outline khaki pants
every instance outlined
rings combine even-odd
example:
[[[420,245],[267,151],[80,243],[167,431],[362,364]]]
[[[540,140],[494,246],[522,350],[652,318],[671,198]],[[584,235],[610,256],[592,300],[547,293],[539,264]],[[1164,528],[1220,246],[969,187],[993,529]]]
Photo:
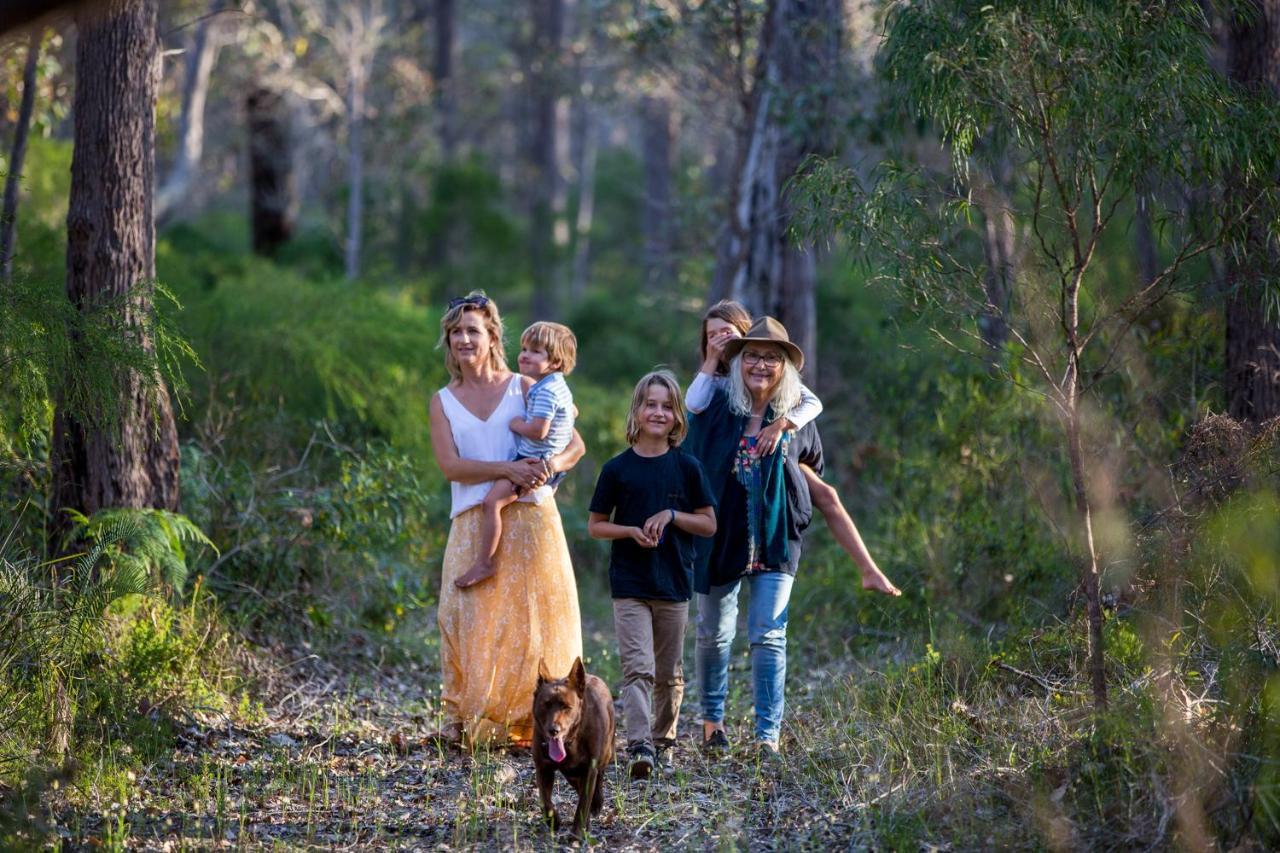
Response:
[[[678,715],[684,692],[683,660],[682,656],[689,604],[684,602],[622,598],[613,600],[615,625],[623,677],[621,700],[625,734],[629,749],[644,744],[653,746],[655,740],[675,739]]]

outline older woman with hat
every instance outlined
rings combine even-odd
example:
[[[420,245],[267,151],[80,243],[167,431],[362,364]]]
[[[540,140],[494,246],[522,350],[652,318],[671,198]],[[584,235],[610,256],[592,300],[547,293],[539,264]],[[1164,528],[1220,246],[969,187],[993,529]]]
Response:
[[[729,361],[728,380],[702,412],[691,415],[687,446],[702,462],[718,502],[719,526],[709,551],[699,563],[695,577],[697,608],[696,672],[701,694],[705,747],[728,747],[724,724],[730,650],[736,631],[739,594],[744,581],[750,588],[747,622],[755,709],[755,737],[763,754],[777,754],[783,714],[788,603],[800,555],[801,534],[813,514],[809,491],[799,465],[805,463],[821,474],[822,446],[814,424],[783,433],[773,453],[757,452],[757,441],[763,429],[795,407],[801,395],[800,371],[805,357],[776,319],[761,317],[744,336],[726,342],[723,353]]]

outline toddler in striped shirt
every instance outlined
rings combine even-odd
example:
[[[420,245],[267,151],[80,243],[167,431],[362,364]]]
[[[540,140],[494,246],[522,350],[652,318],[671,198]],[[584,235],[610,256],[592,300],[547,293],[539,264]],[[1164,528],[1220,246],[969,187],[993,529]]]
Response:
[[[530,326],[521,334],[521,350],[518,360],[519,373],[535,381],[525,392],[526,412],[524,416],[513,418],[509,426],[515,437],[516,459],[540,459],[551,474],[548,460],[564,450],[572,439],[575,413],[572,394],[565,380],[576,364],[576,338],[568,327],[555,322],[539,321]],[[454,582],[460,588],[466,588],[490,578],[496,571],[493,562],[502,533],[501,510],[523,496],[524,491],[507,479],[498,479],[491,488],[482,505],[483,516],[479,554],[475,564]],[[554,487],[563,479],[564,473],[551,475],[546,484]]]

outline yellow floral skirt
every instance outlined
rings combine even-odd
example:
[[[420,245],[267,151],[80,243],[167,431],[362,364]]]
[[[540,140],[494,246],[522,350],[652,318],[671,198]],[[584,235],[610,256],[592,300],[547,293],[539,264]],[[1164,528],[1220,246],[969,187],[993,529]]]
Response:
[[[454,580],[470,568],[478,551],[482,514],[480,506],[466,511],[453,520],[445,551],[438,617],[443,681],[442,700],[446,722],[460,724],[469,743],[526,741],[532,738],[532,702],[541,658],[555,676],[566,675],[582,649],[580,614],[575,579],[558,509],[552,497],[539,504],[516,502],[502,511],[503,530],[495,560],[496,575],[463,591],[454,586]]]

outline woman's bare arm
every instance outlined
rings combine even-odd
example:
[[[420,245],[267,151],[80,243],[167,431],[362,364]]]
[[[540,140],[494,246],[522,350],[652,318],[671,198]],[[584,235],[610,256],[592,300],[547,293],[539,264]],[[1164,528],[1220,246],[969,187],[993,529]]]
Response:
[[[575,427],[570,441],[564,451],[548,460],[549,474],[564,472],[572,469],[580,460],[586,451],[585,443]]]

